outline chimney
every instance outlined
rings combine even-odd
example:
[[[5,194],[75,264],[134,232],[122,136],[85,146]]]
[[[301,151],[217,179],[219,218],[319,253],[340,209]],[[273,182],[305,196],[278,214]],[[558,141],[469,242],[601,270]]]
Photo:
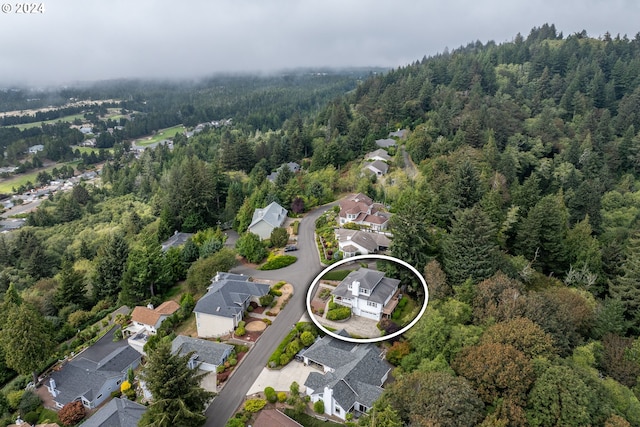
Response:
[[[56,384],[54,379],[52,378],[50,378],[49,384],[52,396],[55,397],[58,395],[58,391],[56,389]]]
[[[154,305],[150,303],[148,305],[147,303],[147,308],[153,310],[154,310]]]
[[[352,295],[354,296],[358,296],[359,294],[359,290],[360,282],[356,280],[355,279],[352,283]]]

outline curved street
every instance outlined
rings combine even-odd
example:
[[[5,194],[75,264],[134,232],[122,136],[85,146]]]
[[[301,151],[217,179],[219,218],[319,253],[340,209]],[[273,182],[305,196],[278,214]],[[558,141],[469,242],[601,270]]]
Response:
[[[207,420],[205,427],[224,427],[228,419],[232,417],[236,410],[243,400],[251,386],[267,363],[270,356],[275,350],[281,341],[302,316],[306,309],[306,294],[311,283],[317,274],[322,270],[314,238],[315,220],[324,212],[337,204],[335,202],[320,207],[308,213],[300,222],[296,255],[298,259],[294,264],[282,269],[270,271],[259,271],[243,265],[232,269],[232,272],[270,280],[283,280],[294,285],[294,294],[284,310],[276,317],[271,326],[266,329],[248,354],[239,365],[222,390],[208,408],[206,412]]]

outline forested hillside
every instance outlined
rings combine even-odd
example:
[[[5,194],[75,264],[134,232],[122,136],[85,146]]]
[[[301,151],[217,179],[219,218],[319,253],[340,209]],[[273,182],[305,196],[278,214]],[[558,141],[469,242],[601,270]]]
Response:
[[[398,191],[378,185],[372,194],[394,206],[392,253],[424,271],[432,297],[426,314],[417,325],[390,349],[387,357],[399,366],[394,384],[388,388],[377,410],[411,425],[533,425],[640,425],[639,385],[640,273],[638,158],[640,154],[640,36],[589,38],[584,32],[564,37],[550,24],[501,45],[477,43],[403,67],[367,81],[328,112],[345,105],[348,112],[342,127],[327,119],[324,123],[335,128],[328,144],[349,145],[349,129],[366,122],[378,138],[399,127],[411,130],[405,146],[421,172],[412,185]],[[373,415],[363,424],[373,426]]]

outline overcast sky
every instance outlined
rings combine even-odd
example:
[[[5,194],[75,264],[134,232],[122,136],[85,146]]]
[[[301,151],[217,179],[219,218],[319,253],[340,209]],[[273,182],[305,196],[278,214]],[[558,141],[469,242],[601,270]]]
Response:
[[[15,14],[16,3],[7,3],[13,11],[0,14],[0,87],[22,82],[37,85],[134,77],[196,77],[221,72],[244,71],[273,71],[302,67],[384,66],[395,67],[477,40],[511,41],[518,32],[526,36],[532,27],[552,22],[565,36],[585,29],[590,36],[600,36],[606,32],[634,37],[640,30],[640,1],[635,0],[245,0],[45,0],[43,14]]]

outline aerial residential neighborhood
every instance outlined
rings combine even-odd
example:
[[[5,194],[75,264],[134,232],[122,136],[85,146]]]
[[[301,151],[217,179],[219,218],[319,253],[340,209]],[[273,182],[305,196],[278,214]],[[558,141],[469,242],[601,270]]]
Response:
[[[515,1],[493,10],[484,4],[461,13],[451,1],[434,8],[424,2],[332,3],[268,1],[262,2],[200,2],[188,5],[88,2],[72,11],[68,4],[4,4],[0,33],[10,46],[0,54],[0,427],[229,427],[569,426],[640,427],[640,38],[636,3],[583,1],[580,6]]]

